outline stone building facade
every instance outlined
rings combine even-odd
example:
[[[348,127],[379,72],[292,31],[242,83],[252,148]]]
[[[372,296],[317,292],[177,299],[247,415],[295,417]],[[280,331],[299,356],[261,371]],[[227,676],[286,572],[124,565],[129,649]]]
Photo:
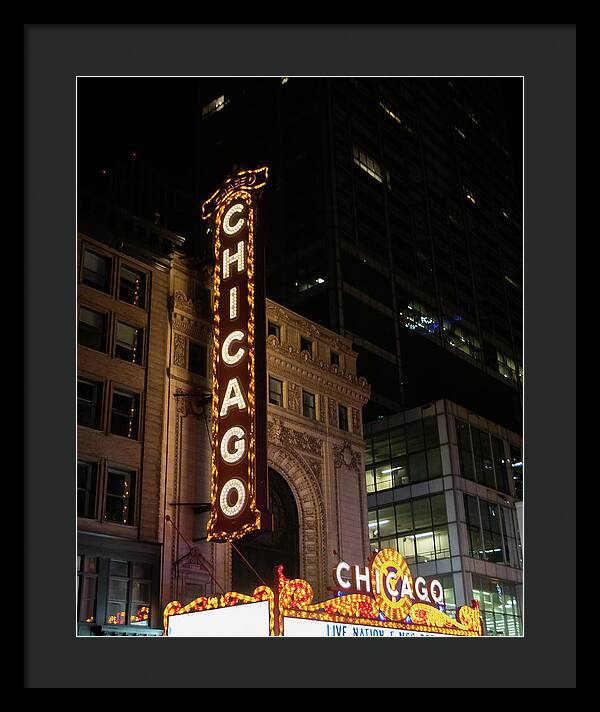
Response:
[[[298,529],[298,575],[311,581],[316,593],[325,594],[332,569],[340,559],[363,562],[368,556],[367,515],[361,411],[369,396],[369,385],[356,372],[357,354],[352,350],[351,342],[267,300],[267,362],[269,393],[267,424],[268,443],[267,458],[269,470],[276,473],[290,490],[296,510]],[[193,273],[186,270],[183,262],[175,261],[172,275],[171,354],[169,395],[167,437],[166,512],[176,526],[166,526],[163,559],[163,602],[174,600],[188,601],[198,596],[237,588],[230,545],[204,541],[210,492],[210,409],[207,397],[210,393],[210,380],[190,373],[186,359],[191,338],[204,345],[209,355],[211,322],[205,302],[187,296],[209,288],[208,275],[198,283]]]
[[[230,545],[205,541],[210,502],[210,351],[212,344],[211,272],[181,251],[183,237],[119,211],[108,231],[80,220],[78,267],[78,422],[77,433],[78,631],[80,635],[158,634],[164,605],[173,599],[187,602],[196,597],[258,584],[270,574],[264,564],[279,563],[277,545],[238,543],[239,557]],[[369,399],[370,387],[357,373],[357,358],[350,341],[267,300],[268,466],[288,519],[286,572],[310,580],[317,596],[326,596],[333,567],[341,560],[366,561],[369,551],[361,410]],[[258,556],[263,565],[254,583],[253,556]]]

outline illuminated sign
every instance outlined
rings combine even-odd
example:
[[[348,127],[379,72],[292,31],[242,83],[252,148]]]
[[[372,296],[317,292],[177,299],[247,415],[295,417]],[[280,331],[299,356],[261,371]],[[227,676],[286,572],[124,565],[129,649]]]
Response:
[[[440,609],[443,594],[438,581],[428,583],[419,577],[413,580],[406,562],[396,550],[384,549],[374,556],[366,577],[364,569],[356,568],[354,582],[362,586],[362,592],[342,593],[324,601],[314,603],[312,586],[305,580],[286,578],[280,565],[273,590],[263,585],[256,589],[251,597],[233,592],[211,598],[201,597],[184,606],[176,601],[167,605],[164,614],[165,634],[173,630],[173,617],[182,614],[239,606],[268,600],[270,613],[269,626],[270,635],[294,637],[433,637],[448,636],[473,637],[483,635],[483,630],[478,603],[474,600],[472,606],[464,605],[457,609],[454,618]],[[341,561],[337,582],[352,585],[348,572],[353,568]],[[225,626],[215,635],[235,635]]]
[[[266,374],[263,251],[256,242],[256,207],[261,188],[266,184],[269,169],[261,168],[254,171],[242,171],[226,181],[202,206],[202,217],[211,221],[216,262],[214,272],[214,316],[212,370],[212,460],[211,513],[207,530],[208,540],[229,541],[270,528],[266,463]]]
[[[380,608],[390,620],[399,620],[405,617],[415,602],[435,604],[443,604],[443,588],[439,580],[426,581],[422,576],[413,580],[408,566],[403,558],[397,551],[385,549],[375,555],[369,567],[351,566],[345,562],[340,562],[334,572],[334,580],[341,591],[372,593]]]

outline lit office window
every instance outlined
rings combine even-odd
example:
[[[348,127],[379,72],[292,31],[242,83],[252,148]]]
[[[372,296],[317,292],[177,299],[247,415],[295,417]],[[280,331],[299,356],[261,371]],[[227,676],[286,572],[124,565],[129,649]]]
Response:
[[[355,164],[361,168],[372,177],[381,183],[383,182],[381,169],[379,163],[371,158],[363,151],[355,145],[353,148],[353,155]]]
[[[365,459],[368,492],[380,491],[440,477],[442,473],[442,469],[437,422],[437,418],[433,416],[414,421],[388,431],[376,434],[367,439],[367,447]]]
[[[470,495],[464,494],[465,520],[469,537],[471,557],[494,563],[520,568],[521,564],[515,523],[512,511],[495,503],[489,502]]]
[[[84,249],[81,282],[86,285],[105,292],[110,292],[110,283],[112,262],[111,258],[94,252],[88,249]]]
[[[445,334],[446,343],[451,347],[478,361],[481,359],[481,343],[479,338],[463,325],[459,323],[463,319],[444,314],[443,325],[443,330]]]
[[[475,194],[471,189],[464,186],[463,187],[464,193],[467,200],[473,204],[477,204],[477,200]]]
[[[510,446],[511,458],[511,463],[516,496],[519,500],[523,498],[523,480],[524,468],[521,451],[518,447]]]
[[[508,379],[512,381],[516,381],[516,369],[514,360],[510,357],[503,353],[497,350],[498,371],[501,375]]]
[[[385,105],[380,102],[380,107],[384,110],[386,114],[390,117],[397,123],[403,127],[408,133],[412,134],[413,130],[409,124],[406,120],[400,117]]]
[[[484,635],[489,636],[520,636],[522,632],[521,618],[518,601],[514,584],[504,581],[495,580],[473,574],[472,578],[473,586],[473,598],[478,601],[484,624]]]
[[[227,102],[224,96],[220,96],[202,108],[202,120],[204,120],[215,113],[221,110],[226,106]]]
[[[445,495],[441,494],[401,502],[369,511],[369,537],[372,549],[392,548],[400,552],[408,564],[421,563],[448,558],[450,554]]]
[[[142,364],[143,342],[143,330],[121,322],[117,322],[116,333],[115,356],[131,363],[138,364]]]
[[[408,330],[434,335],[439,337],[439,319],[433,311],[414,299],[407,305],[406,310],[400,313],[404,325]]]

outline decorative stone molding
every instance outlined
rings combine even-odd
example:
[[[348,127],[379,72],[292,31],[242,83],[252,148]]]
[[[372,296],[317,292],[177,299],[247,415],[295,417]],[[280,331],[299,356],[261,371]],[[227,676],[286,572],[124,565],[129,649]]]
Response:
[[[326,402],[326,397],[323,395],[319,395],[319,419],[322,423],[326,423],[326,413],[327,409]]]
[[[300,390],[299,386],[295,383],[289,382],[287,387],[288,395],[288,408],[295,411],[299,413],[301,411],[300,402]]]
[[[185,368],[186,364],[186,337],[175,332],[173,342],[173,364],[180,367]]]
[[[320,458],[322,455],[322,441],[315,437],[304,432],[299,432],[282,424],[280,418],[274,418],[267,422],[267,432],[268,440],[273,443],[280,446],[285,447],[293,451],[300,450]]]
[[[209,344],[212,339],[212,327],[210,323],[203,321],[198,321],[181,314],[175,313],[173,315],[173,329],[176,331]]]
[[[336,427],[338,426],[337,418],[336,401],[332,398],[328,398],[328,415],[329,425]]]
[[[173,308],[185,312],[194,316],[200,316],[198,315],[209,316],[209,310],[205,300],[198,300],[190,299],[181,291],[176,291],[173,298]]]
[[[334,446],[334,464],[336,469],[339,469],[344,466],[355,471],[357,475],[361,475],[361,454],[353,449],[348,441],[344,440],[341,446]]]
[[[326,364],[321,358],[318,362],[312,358],[309,352],[296,349],[292,344],[281,344],[277,338],[273,335],[268,338],[268,344],[270,353],[267,354],[269,365],[274,364],[285,364],[287,359],[300,364],[303,368],[303,372],[307,377],[311,377],[311,373],[308,369],[312,366],[316,370],[324,374],[332,374],[331,382],[337,382],[341,379],[358,392],[362,394],[362,398],[367,402],[370,394],[370,386],[364,377],[358,377],[351,373],[345,371],[336,365]]]
[[[362,437],[362,431],[360,413],[357,408],[352,408],[352,429],[353,433],[357,435]]]
[[[287,311],[277,304],[267,300],[267,314],[272,320],[289,324],[298,329],[301,335],[318,339],[327,343],[337,351],[342,352],[352,357],[356,357],[357,353],[353,351],[349,342],[341,339],[339,336],[326,330],[319,329],[316,324],[295,313]]]
[[[174,396],[175,397],[176,407],[177,414],[183,417],[187,416],[188,412],[189,399],[187,396],[187,392],[181,389],[176,389]]]
[[[310,360],[306,361],[293,354],[293,346],[283,348],[281,357],[271,349],[271,353],[267,352],[267,363],[269,372],[281,374],[290,382],[292,378],[303,383],[311,382],[311,387],[319,391],[338,396],[344,400],[353,400],[363,404],[368,402],[370,395],[370,387],[367,381],[362,377],[358,379],[350,375],[337,377],[333,374],[329,376],[329,368],[326,364],[321,370],[316,363]],[[312,364],[316,368],[309,368]]]

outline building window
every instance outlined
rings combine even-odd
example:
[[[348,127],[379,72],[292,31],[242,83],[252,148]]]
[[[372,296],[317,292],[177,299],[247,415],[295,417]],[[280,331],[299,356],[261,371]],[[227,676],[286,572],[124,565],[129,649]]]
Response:
[[[125,625],[148,626],[150,619],[150,607],[152,583],[152,568],[150,564],[116,560],[110,560],[106,620],[107,625]]]
[[[401,118],[391,111],[387,106],[380,102],[380,106],[385,112],[389,116],[397,123],[401,125],[408,133],[412,134],[413,130],[406,120]]]
[[[98,559],[93,557],[78,555],[77,589],[78,607],[78,621],[81,622],[91,624],[96,622],[96,607],[98,575]]]
[[[514,520],[511,510],[494,503],[479,499],[473,496],[464,494],[465,517],[470,543],[470,557],[496,563],[517,567],[521,566]]]
[[[515,363],[513,359],[499,351],[497,351],[497,355],[498,371],[502,376],[514,382],[517,380]]]
[[[111,288],[111,271],[112,261],[109,257],[98,254],[87,249],[84,249],[81,282],[86,285],[105,292],[110,292]]]
[[[107,315],[103,314],[82,306],[79,310],[78,339],[79,344],[92,349],[103,352],[106,350],[106,337]]]
[[[338,404],[338,417],[339,429],[344,431],[348,431],[348,408],[342,404]]]
[[[204,120],[208,117],[221,110],[226,106],[227,102],[224,96],[222,95],[203,107],[202,110],[202,120]]]
[[[338,352],[332,350],[330,353],[330,361],[331,365],[334,365],[339,367],[340,361]]]
[[[131,326],[121,322],[117,322],[116,335],[115,356],[126,361],[136,364],[141,364],[143,359],[143,329]]]
[[[316,418],[315,395],[306,391],[303,391],[303,415],[314,420]]]
[[[472,578],[473,586],[473,598],[478,601],[484,624],[484,635],[489,636],[521,636],[521,618],[515,586],[508,582],[489,579],[473,574]]]
[[[195,374],[206,377],[206,350],[205,346],[191,341],[190,340],[188,348],[188,370]]]
[[[448,558],[450,553],[445,496],[444,493],[401,502],[369,511],[369,536],[372,549],[392,548],[400,552],[408,564],[421,563]]]
[[[96,501],[97,463],[82,460],[78,460],[77,467],[77,516],[87,518],[96,518]]]
[[[271,376],[269,376],[269,403],[280,406],[284,405],[283,404],[283,382]]]
[[[300,346],[300,351],[307,351],[311,356],[312,358],[313,354],[313,343],[310,339],[303,337],[301,337]]]
[[[515,496],[521,501],[523,497],[523,464],[521,450],[514,446],[510,446],[511,457],[511,461],[513,476],[513,480],[515,488]]]
[[[477,200],[475,194],[472,189],[463,186],[463,188],[466,200],[473,204],[473,205],[477,204]]]
[[[145,307],[146,286],[147,276],[146,274],[128,266],[122,265],[120,271],[119,294],[119,300],[141,308]]]
[[[496,479],[496,486],[499,491],[506,493],[510,493],[507,472],[507,463],[505,459],[503,441],[494,436],[491,436],[492,444],[492,450],[493,454]]]
[[[442,476],[442,468],[437,420],[435,415],[410,422],[400,427],[376,434],[367,439],[365,461],[368,492],[381,491]]]
[[[77,388],[77,419],[78,425],[98,429],[100,426],[102,406],[102,393],[103,385],[102,383],[79,378]]]
[[[272,321],[268,321],[268,336],[275,336],[280,342],[280,326]]]
[[[104,518],[106,521],[129,525],[133,525],[135,521],[135,481],[136,477],[134,471],[124,470],[108,467],[107,480],[105,495],[105,505]]]
[[[139,395],[122,390],[115,390],[113,393],[111,415],[110,431],[111,433],[134,439],[138,439],[139,423],[139,403],[140,399]]]
[[[382,183],[382,172],[379,163],[371,158],[361,149],[355,145],[353,148],[353,153],[354,163],[357,165],[372,177],[380,183]]]

